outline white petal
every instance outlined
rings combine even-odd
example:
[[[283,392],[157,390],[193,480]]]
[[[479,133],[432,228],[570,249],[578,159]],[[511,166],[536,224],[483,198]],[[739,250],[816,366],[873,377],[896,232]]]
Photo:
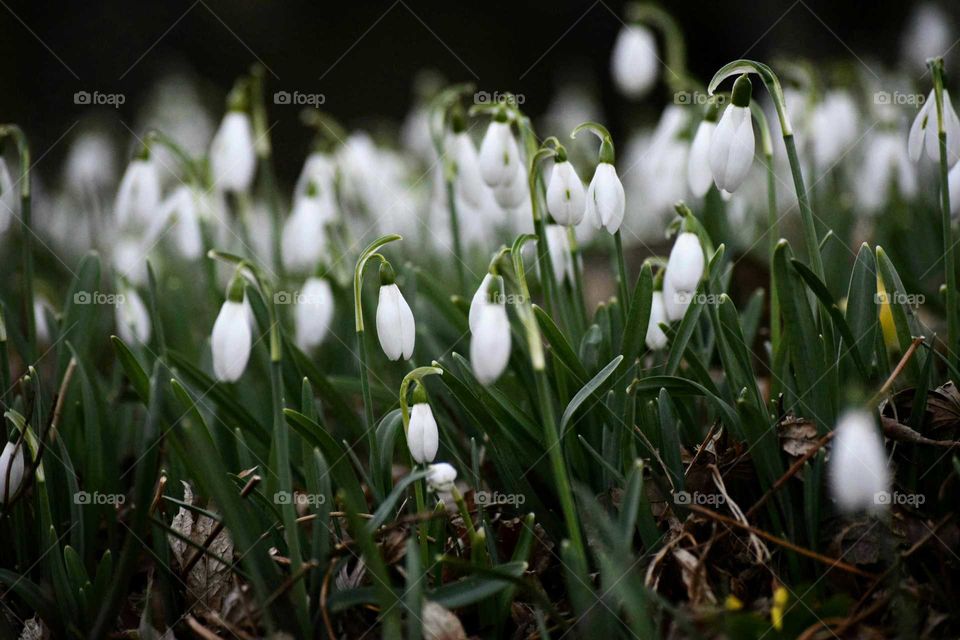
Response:
[[[223,305],[214,325],[211,338],[214,371],[218,380],[228,382],[237,381],[244,371],[251,351],[251,331],[244,303],[227,300]]]
[[[716,128],[716,123],[704,120],[699,124],[691,146],[688,162],[688,181],[691,192],[698,197],[703,197],[708,191],[713,182],[713,176],[711,172],[709,160],[709,152],[711,139]]]
[[[130,221],[148,225],[152,221],[160,202],[161,191],[159,175],[155,163],[150,159],[134,159],[127,167],[118,189],[114,208],[117,221],[122,225]]]
[[[487,273],[482,280],[480,285],[473,296],[471,302],[468,319],[468,322],[471,332],[476,331],[476,325],[482,306],[482,304],[486,302],[490,285],[493,280],[493,274]]]
[[[740,186],[748,173],[754,157],[755,145],[751,114],[748,107],[738,107],[731,104],[724,112],[711,139],[710,152],[710,165],[714,180],[718,188],[732,193]]]
[[[703,251],[698,237],[695,233],[683,232],[678,235],[669,257],[665,277],[671,281],[672,288],[677,291],[695,291],[703,274],[705,261]]]
[[[151,321],[145,305],[137,292],[130,288],[123,288],[122,297],[118,297],[116,307],[116,321],[119,336],[126,344],[147,343],[151,335]]]
[[[529,195],[528,175],[526,169],[519,165],[512,181],[507,183],[496,186],[493,190],[494,197],[498,205],[505,209],[511,209],[520,206]]]
[[[657,54],[655,38],[648,28],[638,25],[630,25],[621,29],[614,46],[611,61],[613,78],[620,91],[629,97],[638,98],[648,92],[656,80],[659,70],[659,62]]]
[[[484,202],[488,188],[481,175],[478,155],[470,136],[465,132],[454,134],[452,143],[453,149],[453,157],[456,163],[457,171],[457,187],[459,195],[473,207],[480,207]]]
[[[25,463],[24,449],[27,445],[24,441],[18,448],[15,442],[7,442],[0,457],[0,505],[16,497],[22,483]],[[7,482],[9,476],[9,486]]]
[[[663,298],[665,313],[668,320],[673,321],[681,320],[692,302],[694,293],[690,291],[679,291],[675,290],[669,279],[665,277],[663,285]]]
[[[588,209],[592,204],[595,225],[597,220],[609,233],[614,234],[619,228],[623,220],[625,207],[625,196],[623,187],[613,164],[601,162],[596,169],[588,196]]]
[[[944,91],[944,118],[946,136],[947,156],[948,167],[953,167],[960,158],[960,120],[950,100],[949,93]]]
[[[237,111],[230,111],[225,116],[211,143],[210,162],[215,188],[230,192],[241,192],[249,190],[253,179],[256,166],[256,154],[252,128],[249,116],[245,113]]]
[[[430,465],[429,470],[430,472],[427,479],[430,488],[434,491],[443,492],[450,491],[454,488],[454,484],[457,476],[457,470],[448,463],[437,463]]]
[[[873,418],[869,413],[858,410],[844,414],[838,423],[830,457],[830,483],[833,496],[841,510],[850,513],[863,510],[871,512],[882,511],[886,502],[877,498],[879,494],[890,490],[890,473],[887,462],[887,457],[882,438]]]
[[[956,214],[960,209],[960,164],[956,164],[948,173],[948,183],[950,202],[951,213]]]
[[[559,282],[563,282],[564,278],[568,278],[572,281],[574,277],[573,270],[573,264],[567,232],[567,227],[559,225],[547,225],[545,229],[550,257],[555,279]]]
[[[381,286],[377,311],[377,329],[381,346],[386,356],[391,360],[408,359],[412,356],[415,340],[415,328],[413,314],[396,284]]]
[[[651,308],[646,335],[646,346],[652,350],[661,350],[667,343],[667,337],[663,330],[658,326],[662,323],[665,324],[668,322],[664,306],[663,291],[655,291],[652,295]]]
[[[305,283],[295,301],[294,313],[295,317],[296,339],[297,344],[300,349],[306,351],[321,344],[327,333],[332,320],[334,309],[333,295],[329,282],[323,278],[311,277]]]
[[[425,403],[417,403],[412,406],[407,437],[407,443],[412,457],[416,463],[421,464],[432,462],[436,455],[438,448],[438,427],[429,404]]]
[[[511,183],[515,178],[519,169],[519,149],[512,133],[508,122],[498,122],[494,120],[490,124],[481,144],[478,160],[481,176],[488,186],[493,187]]]
[[[483,302],[476,325],[471,338],[470,357],[473,370],[478,380],[485,385],[495,381],[504,371],[509,361],[511,346],[510,326],[504,304]]]
[[[573,166],[569,161],[555,163],[549,182],[546,195],[547,209],[558,224],[570,226],[579,224],[584,216],[586,201],[585,189]]]

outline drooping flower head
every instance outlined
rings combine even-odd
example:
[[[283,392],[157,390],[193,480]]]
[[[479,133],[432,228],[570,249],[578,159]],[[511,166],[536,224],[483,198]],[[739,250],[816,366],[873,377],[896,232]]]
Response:
[[[476,320],[471,331],[470,356],[473,371],[478,380],[485,385],[494,382],[503,372],[508,364],[511,348],[511,335],[504,297],[500,292],[501,283],[491,279],[485,296],[480,300]]]
[[[755,150],[755,142],[750,105],[752,85],[745,73],[739,77],[734,84],[731,103],[725,110],[712,136],[709,151],[710,166],[714,181],[720,190],[732,193],[743,183],[753,162]]]
[[[659,62],[654,34],[645,26],[637,24],[623,26],[617,37],[611,59],[611,72],[618,89],[625,95],[631,98],[641,98],[648,92],[656,81],[659,70]]]
[[[234,274],[228,287],[227,296],[215,321],[211,336],[211,344],[214,372],[217,380],[224,382],[233,382],[239,379],[246,367],[252,346],[252,339],[248,308],[245,302],[243,277],[239,272]]]
[[[392,267],[388,262],[382,261],[380,271],[380,288],[376,319],[378,336],[382,349],[389,360],[408,359],[412,357],[415,343],[415,321],[411,310],[395,282],[396,277]]]
[[[890,490],[890,473],[883,441],[872,415],[862,410],[853,410],[842,416],[836,428],[836,434],[832,447],[829,467],[831,492],[839,508],[846,513],[865,511],[874,513],[881,512],[890,501],[883,495]]]
[[[240,86],[231,91],[228,110],[211,142],[209,158],[215,188],[220,191],[237,193],[249,191],[256,168],[256,153],[253,130],[250,118],[247,112],[247,98],[244,91]]]
[[[558,145],[556,159],[547,188],[546,198],[547,210],[558,224],[566,226],[574,226],[580,223],[584,217],[586,204],[586,196],[584,186],[571,162],[567,158],[566,150]]]
[[[406,437],[408,448],[413,459],[418,464],[427,464],[433,461],[437,453],[439,441],[438,427],[427,397],[425,388],[421,383],[417,383],[413,393],[413,402]]]

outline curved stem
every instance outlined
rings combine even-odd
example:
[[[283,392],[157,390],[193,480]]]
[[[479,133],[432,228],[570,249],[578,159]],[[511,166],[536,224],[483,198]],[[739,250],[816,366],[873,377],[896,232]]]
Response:
[[[355,269],[354,276],[354,300],[355,322],[356,332],[361,333],[364,331],[364,324],[362,310],[361,295],[363,271],[368,260],[373,256],[379,248],[393,241],[401,240],[402,236],[395,234],[388,234],[376,239],[360,253]]]
[[[763,155],[767,179],[768,231],[769,241],[769,257],[771,268],[779,236],[779,220],[776,196],[776,177],[774,169],[774,164],[772,142],[768,123],[764,111],[755,101],[751,100],[750,107],[753,116],[761,135],[761,147]],[[774,269],[770,268],[769,292],[771,341],[771,353],[776,354],[779,346],[780,336],[779,299],[776,286]]]
[[[399,395],[399,401],[404,429],[405,434],[409,427],[409,415],[407,395],[410,383],[415,382],[419,382],[424,378],[431,375],[442,375],[443,371],[441,367],[436,365],[419,367],[409,372],[403,379],[400,386]]]
[[[666,61],[665,66],[670,75],[667,82],[673,90],[681,90],[692,87],[696,87],[698,83],[687,73],[685,41],[682,30],[671,15],[658,6],[651,4],[637,4],[628,5],[626,13],[626,19],[631,22],[643,23],[655,27],[661,31],[666,50]]]

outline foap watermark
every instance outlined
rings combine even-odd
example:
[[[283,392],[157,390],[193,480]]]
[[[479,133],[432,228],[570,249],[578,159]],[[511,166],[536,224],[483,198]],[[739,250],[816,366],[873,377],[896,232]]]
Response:
[[[723,105],[726,100],[726,96],[719,94],[712,96],[708,93],[697,91],[688,91],[682,90],[674,93],[672,102],[676,105],[696,105],[703,106],[709,103],[711,99],[719,105]]]
[[[481,90],[474,93],[474,105],[485,105],[498,104],[519,106],[525,103],[525,94],[516,94],[508,92],[489,92]]]
[[[108,305],[115,306],[125,303],[125,296],[121,293],[108,293],[97,291],[90,292],[88,291],[78,291],[74,293],[73,300],[74,304],[79,305]]]
[[[920,507],[925,503],[926,499],[925,494],[881,491],[874,494],[874,504],[882,506],[902,506],[916,508]]]
[[[916,309],[925,303],[925,295],[921,294],[910,294],[898,291],[888,292],[878,292],[874,294],[874,301],[876,305],[891,304],[896,304],[911,307]]]
[[[306,106],[311,106],[316,107],[325,104],[325,95],[322,93],[308,93],[297,91],[290,92],[288,91],[276,91],[273,96],[274,104],[279,105]]]
[[[718,305],[721,303],[723,294],[719,294],[690,292],[679,291],[674,293],[674,303],[680,305],[689,305],[695,302],[696,303],[703,306]]]
[[[919,93],[908,93],[897,91],[892,92],[884,91],[878,91],[874,93],[874,103],[878,105],[922,106],[926,99],[926,95]]]
[[[318,295],[306,294],[300,291],[278,291],[274,293],[274,303],[278,305],[285,305],[292,304],[296,305],[303,304],[320,304],[324,300]]]
[[[524,494],[501,493],[496,491],[491,492],[483,491],[476,491],[474,498],[475,503],[480,506],[487,506],[506,505],[515,507],[519,507],[525,503],[526,499]]]
[[[679,491],[675,491],[672,495],[675,504],[683,506],[689,505],[708,506],[718,506],[725,503],[726,499],[724,495],[719,493],[712,493]]]
[[[119,506],[124,504],[126,500],[125,494],[102,493],[98,491],[91,492],[79,491],[73,495],[74,504],[83,505],[108,505]]]
[[[126,102],[126,96],[122,93],[105,93],[98,91],[89,92],[89,91],[82,90],[74,93],[73,100],[75,105],[98,106],[110,106],[114,108],[118,108]]]
[[[316,506],[325,504],[326,500],[326,496],[322,493],[318,494],[296,492],[292,493],[284,491],[279,491],[274,493],[273,500],[275,504],[282,505],[292,504],[300,506]]]

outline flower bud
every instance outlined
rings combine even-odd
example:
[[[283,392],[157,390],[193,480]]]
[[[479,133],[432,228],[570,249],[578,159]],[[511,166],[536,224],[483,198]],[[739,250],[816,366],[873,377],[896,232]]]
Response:
[[[508,364],[511,348],[511,332],[505,305],[502,301],[485,299],[479,303],[479,310],[472,334],[470,346],[470,358],[474,374],[481,383],[485,385],[492,383],[502,374]]]
[[[424,464],[432,462],[437,453],[439,441],[438,427],[422,386],[418,385],[414,393],[414,404],[411,411],[407,434],[407,444],[412,457],[417,464]]]
[[[487,273],[482,280],[480,285],[472,297],[468,318],[469,327],[471,332],[476,332],[476,325],[483,304],[487,302],[489,289],[494,277],[491,273]]]
[[[606,162],[599,162],[586,194],[586,208],[585,215],[597,229],[604,228],[612,235],[618,231],[623,220],[625,208],[625,198],[624,189],[613,164]]]
[[[26,444],[22,442],[18,448],[17,443],[7,442],[0,457],[0,504],[7,504],[18,495],[23,479],[25,463],[25,459],[23,450]]]
[[[743,183],[753,162],[755,147],[755,141],[750,110],[750,81],[746,76],[742,76],[735,82],[732,103],[725,110],[712,136],[709,151],[710,166],[714,181],[719,189],[732,193]]]
[[[698,197],[704,197],[713,183],[713,176],[710,165],[710,144],[717,127],[717,122],[704,119],[699,124],[690,148],[688,160],[688,181],[691,192]]]
[[[223,304],[213,327],[211,339],[214,372],[217,380],[225,382],[235,382],[243,374],[249,358],[252,344],[252,335],[243,293],[243,282],[241,277],[235,275],[227,299]]]
[[[329,283],[326,279],[318,277],[312,277],[307,279],[302,288],[294,309],[295,318],[296,340],[298,347],[302,350],[306,351],[315,347],[322,343],[329,329],[333,317],[334,307],[333,294]]]
[[[388,359],[393,360],[407,360],[412,356],[415,343],[415,326],[414,317],[410,308],[395,282],[386,284],[381,283],[376,319],[378,335],[381,346]]]
[[[114,211],[117,222],[122,225],[132,222],[144,225],[149,225],[157,211],[161,195],[160,179],[155,163],[149,156],[145,155],[130,162],[121,180],[115,201]]]
[[[584,216],[586,204],[585,189],[573,166],[568,160],[555,163],[547,189],[546,197],[547,209],[557,223],[562,225],[571,226],[579,224]]]
[[[249,116],[244,111],[232,110],[227,112],[211,143],[210,154],[210,164],[215,188],[227,192],[247,192],[251,186],[256,166],[256,154],[252,127]]]
[[[703,251],[698,236],[691,232],[681,232],[677,237],[669,257],[664,278],[670,280],[672,287],[675,291],[691,292],[695,291],[704,272],[705,261]]]
[[[122,297],[115,306],[116,323],[119,337],[128,345],[138,343],[146,344],[150,340],[151,332],[151,321],[145,305],[136,290],[131,287],[124,286],[121,290]]]
[[[693,299],[693,293],[689,291],[677,291],[669,278],[665,277],[663,285],[663,298],[665,313],[668,320],[672,322],[683,318]]]
[[[667,345],[667,336],[659,325],[662,323],[667,323],[663,293],[662,291],[654,291],[652,295],[651,308],[646,335],[646,344],[649,349],[656,351],[661,349]]]
[[[833,496],[841,510],[847,513],[862,511],[877,513],[883,511],[887,501],[880,496],[889,491],[891,480],[883,441],[872,415],[862,410],[853,410],[842,416],[837,427],[830,457],[830,484]]]
[[[427,478],[428,485],[431,490],[438,492],[449,492],[454,488],[457,475],[456,469],[451,465],[447,463],[438,463],[429,465],[429,474]]]
[[[915,162],[919,160],[923,148],[925,148],[929,159],[935,162],[939,162],[940,158],[938,124],[935,94],[932,90],[912,123],[908,139],[908,149],[911,160]],[[952,167],[960,157],[960,119],[953,107],[948,92],[944,89],[943,96],[943,121],[946,134],[946,153],[948,166]]]
[[[509,122],[496,120],[491,121],[481,144],[478,161],[481,175],[485,183],[491,188],[512,183],[518,175],[520,164],[520,154],[518,146],[512,134]]]
[[[659,68],[655,37],[649,29],[641,25],[630,25],[622,28],[618,35],[612,52],[611,65],[612,76],[619,90],[625,95],[632,98],[640,98],[649,91],[657,79]]]
[[[574,266],[567,233],[567,227],[559,225],[546,225],[545,232],[555,279],[561,283],[566,277],[573,281],[574,277],[573,270]]]
[[[488,188],[481,175],[478,155],[472,140],[466,130],[449,135],[449,152],[456,165],[456,182],[457,194],[470,206],[476,208],[482,207],[486,201]]]

